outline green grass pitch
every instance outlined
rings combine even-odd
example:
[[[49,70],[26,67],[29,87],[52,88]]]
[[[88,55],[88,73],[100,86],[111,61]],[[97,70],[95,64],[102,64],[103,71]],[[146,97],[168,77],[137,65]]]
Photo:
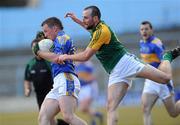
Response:
[[[39,112],[17,112],[15,113],[0,113],[0,125],[38,125],[37,121],[38,113]],[[118,121],[118,125],[143,125],[142,118],[142,112],[140,107],[122,107],[118,109],[119,114]],[[180,116],[179,116],[176,118],[171,118],[167,113],[167,112],[164,107],[158,106],[156,106],[153,110],[152,114],[152,118],[154,122],[154,125],[180,125]],[[88,116],[83,114],[79,112],[77,112],[78,116],[82,117],[84,119],[88,122],[89,122],[89,120]],[[104,119],[104,124],[102,125],[106,125],[106,118],[105,109],[100,109],[104,114],[105,118]],[[58,117],[60,117],[59,115]]]

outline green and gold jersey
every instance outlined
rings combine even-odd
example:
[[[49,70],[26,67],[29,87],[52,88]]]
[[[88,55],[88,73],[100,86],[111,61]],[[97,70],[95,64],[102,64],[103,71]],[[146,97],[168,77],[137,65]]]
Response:
[[[127,53],[127,51],[123,45],[120,42],[113,31],[103,22],[101,21],[96,27],[96,28],[91,31],[91,37],[92,37],[90,42],[88,46],[90,48],[97,50],[96,55],[96,56],[102,64],[106,71],[106,72],[110,73],[115,66],[125,53]]]

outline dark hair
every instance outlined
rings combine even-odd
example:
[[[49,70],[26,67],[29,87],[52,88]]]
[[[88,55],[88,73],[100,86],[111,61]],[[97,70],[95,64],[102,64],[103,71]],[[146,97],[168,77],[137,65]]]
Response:
[[[101,13],[98,7],[96,6],[89,6],[85,8],[84,9],[84,10],[91,9],[92,11],[91,16],[98,16],[99,20],[101,17]]]
[[[34,39],[31,43],[31,49],[34,43],[38,43],[41,39]]]
[[[52,17],[48,18],[44,21],[42,22],[41,26],[44,26],[46,24],[50,27],[56,26],[62,30],[63,30],[64,26],[63,28],[62,22],[57,18],[55,17]]]
[[[37,43],[43,39],[47,39],[46,38],[43,32],[42,31],[38,31],[36,34],[36,35],[35,39],[31,42],[31,48],[33,44],[33,43]]]
[[[42,32],[44,31],[38,31],[35,38],[38,39],[45,39],[46,38],[44,33]]]
[[[148,21],[144,21],[140,24],[143,25],[149,24],[147,25],[149,25],[151,29],[153,29],[152,24]]]

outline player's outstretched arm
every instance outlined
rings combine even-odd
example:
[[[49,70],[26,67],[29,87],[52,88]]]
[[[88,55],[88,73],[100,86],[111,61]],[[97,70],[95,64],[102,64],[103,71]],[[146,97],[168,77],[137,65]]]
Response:
[[[67,60],[70,60],[82,62],[89,60],[96,52],[97,51],[90,48],[88,46],[85,51],[77,53],[78,54],[66,55],[68,54],[60,55],[59,56],[59,57],[57,61],[57,62],[61,64],[63,62]]]
[[[84,28],[86,29],[85,25],[84,25],[83,21],[82,21],[76,17],[74,13],[70,13],[70,12],[66,14],[65,17],[66,19],[66,17],[70,17],[72,20],[80,25]]]

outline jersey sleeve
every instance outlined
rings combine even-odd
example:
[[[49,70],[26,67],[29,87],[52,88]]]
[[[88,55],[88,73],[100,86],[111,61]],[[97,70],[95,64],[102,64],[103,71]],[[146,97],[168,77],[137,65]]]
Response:
[[[68,54],[74,54],[76,49],[74,45],[73,46],[73,42],[72,39],[68,39],[66,42],[65,53]]]
[[[32,79],[31,80],[31,75],[29,69],[29,65],[27,64],[25,69],[24,80],[31,81]]]
[[[163,53],[165,49],[163,43],[159,40],[153,44],[155,44],[155,46],[154,50],[159,59],[162,60]]]
[[[88,46],[90,48],[94,49],[95,50],[99,50],[102,45],[104,44],[108,44],[110,41],[111,37],[111,33],[107,27],[103,27],[105,28],[101,28],[94,32],[91,40]]]

